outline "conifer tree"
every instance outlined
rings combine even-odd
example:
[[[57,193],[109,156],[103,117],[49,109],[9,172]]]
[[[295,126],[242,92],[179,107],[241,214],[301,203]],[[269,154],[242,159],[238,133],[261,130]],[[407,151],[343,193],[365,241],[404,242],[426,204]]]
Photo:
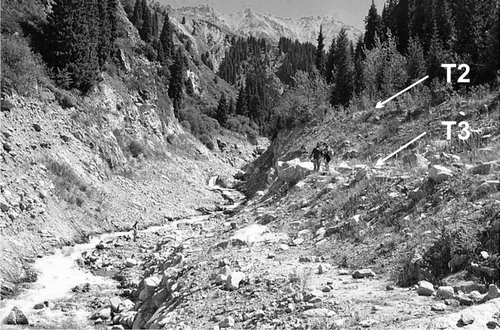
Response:
[[[495,82],[498,87],[500,76],[500,56],[498,56],[500,53],[500,4],[497,4],[492,16],[493,20],[491,27],[489,31],[488,49],[487,53],[488,57],[486,61],[485,72],[486,79],[492,80],[496,78]]]
[[[412,4],[411,0],[399,0],[394,10],[394,29],[391,29],[395,36],[398,41],[398,51],[405,54],[407,45],[410,35],[410,27],[412,14],[414,10]],[[423,24],[420,21],[419,24]]]
[[[334,79],[334,70],[335,42],[335,38],[332,38],[332,41],[327,54],[327,57],[325,69],[325,77],[328,84],[332,83]]]
[[[320,29],[317,40],[317,47],[316,51],[315,64],[317,69],[322,76],[325,76],[325,60],[324,43],[324,39],[322,31],[322,25],[320,25]]]
[[[117,37],[117,28],[118,18],[117,16],[118,4],[117,0],[104,0],[98,1],[99,21],[99,39],[98,54],[99,64],[100,68],[103,68],[104,64],[114,51],[114,44]]]
[[[364,54],[364,45],[363,38],[364,37],[360,36],[356,44],[354,56],[354,90],[357,95],[361,94],[364,88],[363,75],[364,68],[363,67],[363,61],[365,57]]]
[[[174,50],[173,35],[173,30],[169,18],[168,14],[166,14],[164,22],[160,36],[158,52],[158,58],[160,62],[164,64],[168,62],[171,58]]]
[[[442,75],[438,74],[442,71],[441,64],[444,63],[449,63],[448,60],[447,54],[443,47],[442,43],[439,37],[437,29],[436,24],[435,25],[434,32],[431,40],[429,50],[427,56],[427,73],[431,79]]]
[[[229,106],[226,97],[225,93],[223,92],[220,97],[217,109],[216,108],[215,118],[219,123],[219,124],[224,126],[226,124],[229,114]]]
[[[372,4],[368,12],[368,14],[365,18],[365,26],[364,43],[365,47],[369,50],[374,47],[376,38],[381,38],[382,32],[382,20],[380,16],[377,11],[376,7],[373,0],[372,0]]]
[[[132,19],[132,24],[140,31],[141,27],[142,29],[143,13],[143,7],[142,0],[136,0],[134,7],[134,9]]]
[[[139,31],[141,39],[145,41],[147,43],[151,43],[153,40],[153,21],[150,9],[147,7],[146,2],[147,1],[143,0],[143,23],[141,28]]]
[[[413,81],[413,80],[421,78],[425,75],[426,69],[426,65],[423,48],[418,38],[410,38],[408,45],[407,54],[407,70],[409,82]]]
[[[335,78],[335,82],[332,89],[331,102],[332,105],[347,105],[352,96],[354,86],[353,85],[353,70],[354,72],[352,56],[350,49],[349,40],[345,28],[342,28],[336,40],[336,49],[334,58],[336,67]]]
[[[453,22],[452,17],[452,11],[448,0],[440,0],[435,2],[435,14],[439,36],[443,44],[443,47],[448,50],[452,48],[452,42],[455,37],[455,31]]]
[[[247,95],[246,97],[245,89],[242,87],[241,87],[238,94],[236,106],[236,113],[237,115],[248,116]]]
[[[402,89],[408,80],[406,68],[407,67],[406,58],[398,52],[395,39],[389,31],[383,48],[384,54],[384,67],[382,73],[381,89],[385,95],[389,96]]]
[[[154,13],[152,17],[153,18],[152,23],[152,38],[153,40],[157,40],[159,31],[159,15],[157,10],[154,10]]]
[[[174,53],[173,63],[170,67],[171,77],[168,92],[170,99],[173,100],[174,109],[174,113],[177,118],[179,113],[184,93],[184,88],[185,70],[183,56],[181,50],[177,49]]]
[[[228,115],[230,116],[234,116],[236,111],[235,107],[235,103],[234,98],[231,97],[229,100],[228,111]]]
[[[44,58],[48,65],[56,74],[56,78],[63,87],[73,87],[86,91],[95,83],[99,70],[99,59],[98,50],[100,46],[100,28],[101,24],[97,0],[82,1],[78,0],[55,0],[52,6],[52,11],[47,18],[47,23],[44,28],[45,39],[45,47],[42,51]]]

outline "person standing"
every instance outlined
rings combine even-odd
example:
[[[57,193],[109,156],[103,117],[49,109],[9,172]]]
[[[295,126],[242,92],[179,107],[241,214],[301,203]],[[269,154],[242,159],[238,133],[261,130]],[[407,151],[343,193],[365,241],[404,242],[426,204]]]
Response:
[[[329,171],[329,164],[332,158],[333,151],[331,149],[328,145],[327,142],[323,142],[323,147],[321,151],[323,157],[325,161],[325,169],[328,173]]]
[[[321,154],[321,147],[319,141],[316,146],[312,151],[310,157],[313,162],[314,166],[314,171],[318,171],[320,170]]]

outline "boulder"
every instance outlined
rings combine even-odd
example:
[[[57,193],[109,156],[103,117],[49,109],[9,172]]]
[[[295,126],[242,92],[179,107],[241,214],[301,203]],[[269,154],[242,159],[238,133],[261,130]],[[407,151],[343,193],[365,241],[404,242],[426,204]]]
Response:
[[[0,198],[0,210],[3,212],[8,212],[11,207],[9,203],[4,200],[5,199]]]
[[[166,301],[170,294],[169,290],[166,288],[162,288],[162,289],[158,291],[152,296],[152,300],[155,306],[158,307],[159,307]]]
[[[356,270],[352,275],[353,278],[358,279],[368,277],[374,277],[377,275],[370,269],[359,269],[361,270]]]
[[[439,165],[432,165],[429,171],[429,178],[436,182],[446,181],[447,180],[452,178],[453,176],[453,172],[449,169],[443,166]]]
[[[314,298],[321,298],[325,295],[324,294],[321,290],[312,290],[304,296],[304,301],[307,302],[314,302],[312,301],[316,299]]]
[[[13,104],[9,101],[5,100],[1,100],[1,111],[4,112],[9,112],[13,109],[15,108],[14,104]]]
[[[342,161],[335,167],[336,171],[344,175],[349,175],[352,171],[352,169],[346,162]]]
[[[3,149],[7,152],[13,151],[12,150],[12,145],[10,143],[6,142],[4,142],[3,145]]]
[[[135,259],[131,258],[127,258],[125,261],[125,265],[128,267],[133,267],[137,265],[138,263]]]
[[[462,279],[465,275],[467,271],[465,270],[458,273],[450,275],[442,280],[443,285],[448,286],[452,286],[455,292],[461,291],[465,293],[469,293],[473,291],[478,291],[481,293],[487,293],[487,288],[483,285],[479,283],[472,281],[467,281]]]
[[[273,233],[269,232],[269,228],[267,226],[258,224],[253,224],[248,226],[241,229],[237,230],[231,238],[232,245],[251,245],[261,243],[270,243],[282,241],[288,241],[288,236],[283,233]]]
[[[479,302],[483,301],[487,294],[482,294],[477,291],[473,291],[468,294],[469,299],[476,303]]]
[[[158,276],[152,276],[145,279],[144,280],[144,288],[152,293],[161,281],[160,277]]]
[[[229,290],[236,290],[238,289],[241,282],[245,280],[246,276],[243,272],[233,272],[227,277],[226,284],[226,288]]]
[[[440,312],[445,311],[447,307],[445,304],[441,303],[436,303],[431,306],[431,311],[435,311]]]
[[[500,297],[500,291],[498,287],[494,284],[490,284],[488,289],[487,298],[489,300],[493,299],[498,298]]]
[[[416,168],[423,169],[427,169],[429,164],[430,164],[430,161],[428,160],[423,156],[419,154],[415,153],[410,153],[412,154],[405,155],[403,158],[403,162],[405,165],[409,165]]]
[[[231,268],[227,265],[223,266],[219,271],[218,274],[220,274],[226,276],[226,277],[230,275],[231,273]]]
[[[432,283],[425,281],[420,281],[418,284],[417,294],[421,296],[432,296],[435,292],[434,288],[432,284]]]
[[[6,320],[6,324],[17,325],[24,325],[29,324],[29,322],[27,318],[21,310],[16,306],[11,310],[11,311],[7,317]]]
[[[120,312],[121,299],[120,298],[115,296],[116,297],[111,297],[109,300],[109,304],[111,308],[111,310],[115,313]]]
[[[229,316],[226,317],[220,321],[218,325],[220,328],[227,328],[234,327],[235,323],[235,321],[233,317]]]
[[[483,182],[479,183],[479,186],[475,189],[475,193],[479,196],[484,196],[489,194],[494,193],[499,190],[500,190],[500,181],[496,180],[488,180]]]
[[[277,161],[276,168],[279,180],[292,183],[296,183],[303,179],[307,176],[313,172],[314,166],[312,162],[301,162],[299,158],[296,158],[285,162],[281,161]]]
[[[227,282],[227,278],[229,277],[223,274],[218,274],[215,276],[215,280],[214,280],[216,284],[222,284]]]
[[[494,164],[492,163],[481,163],[471,168],[470,170],[472,174],[483,175],[488,175],[492,172],[494,168]]]
[[[333,311],[325,308],[312,308],[314,309],[310,309],[303,312],[303,316],[311,318],[316,317],[331,317],[336,315],[337,314]]]
[[[446,299],[453,298],[455,294],[454,290],[452,286],[440,286],[437,290],[436,297],[439,298]]]

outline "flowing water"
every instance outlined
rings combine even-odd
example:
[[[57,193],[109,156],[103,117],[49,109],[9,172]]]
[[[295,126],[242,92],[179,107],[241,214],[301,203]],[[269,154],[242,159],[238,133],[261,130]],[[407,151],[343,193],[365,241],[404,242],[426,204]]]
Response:
[[[118,283],[112,279],[94,275],[87,270],[79,267],[76,262],[83,252],[91,250],[100,242],[105,242],[120,236],[131,235],[131,231],[100,235],[90,238],[88,243],[78,244],[72,247],[63,247],[59,249],[52,255],[36,259],[33,267],[38,273],[37,281],[28,285],[19,296],[12,299],[7,299],[0,302],[0,329],[18,329],[18,326],[9,326],[5,324],[6,319],[13,307],[17,306],[26,316],[31,324],[25,328],[35,329],[38,325],[44,328],[62,328],[95,329],[88,322],[89,312],[86,312],[84,306],[71,306],[71,303],[62,303],[67,308],[45,308],[38,310],[33,309],[35,305],[46,302],[56,303],[61,300],[68,301],[77,294],[72,292],[73,287],[87,283],[93,287],[97,287],[102,292],[115,288]],[[174,230],[178,224],[186,224],[200,222],[210,217],[210,215],[203,215],[183,219],[163,225],[150,227],[138,232],[143,233],[154,232],[164,229]],[[226,209],[231,210],[240,205],[244,200],[244,196],[235,190],[222,188],[212,183],[210,188],[218,191],[232,201],[231,205],[227,205]]]
[[[62,311],[58,309],[43,308],[35,311],[34,306],[45,301],[56,302],[61,299],[68,300],[75,294],[71,289],[78,285],[88,283],[93,287],[97,287],[102,291],[116,287],[118,283],[111,279],[94,275],[87,270],[79,267],[76,262],[83,252],[94,249],[99,242],[107,241],[120,236],[131,235],[131,231],[114,233],[91,237],[88,243],[78,244],[72,247],[63,247],[59,249],[52,255],[36,259],[33,267],[38,274],[37,281],[31,284],[18,296],[12,299],[7,299],[0,302],[0,329],[4,329],[6,319],[13,307],[17,306],[26,316],[31,324],[43,323],[45,328],[49,325],[61,328],[72,328],[76,325],[81,325],[88,322],[89,313],[82,309],[69,307],[69,311]],[[173,229],[178,223],[192,223],[202,221],[208,218],[208,214],[184,219],[164,225],[151,227],[138,231],[141,233],[154,232],[164,229]],[[60,323],[65,318],[71,319],[71,324]],[[52,323],[47,324],[47,320],[51,320]],[[82,330],[85,326],[77,326]]]

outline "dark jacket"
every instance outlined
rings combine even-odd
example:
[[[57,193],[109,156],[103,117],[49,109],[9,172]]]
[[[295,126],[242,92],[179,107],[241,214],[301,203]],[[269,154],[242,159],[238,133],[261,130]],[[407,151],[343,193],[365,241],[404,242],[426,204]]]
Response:
[[[312,156],[315,160],[316,159],[320,158],[321,154],[321,150],[317,147],[316,147],[312,150],[311,154],[311,158]]]

